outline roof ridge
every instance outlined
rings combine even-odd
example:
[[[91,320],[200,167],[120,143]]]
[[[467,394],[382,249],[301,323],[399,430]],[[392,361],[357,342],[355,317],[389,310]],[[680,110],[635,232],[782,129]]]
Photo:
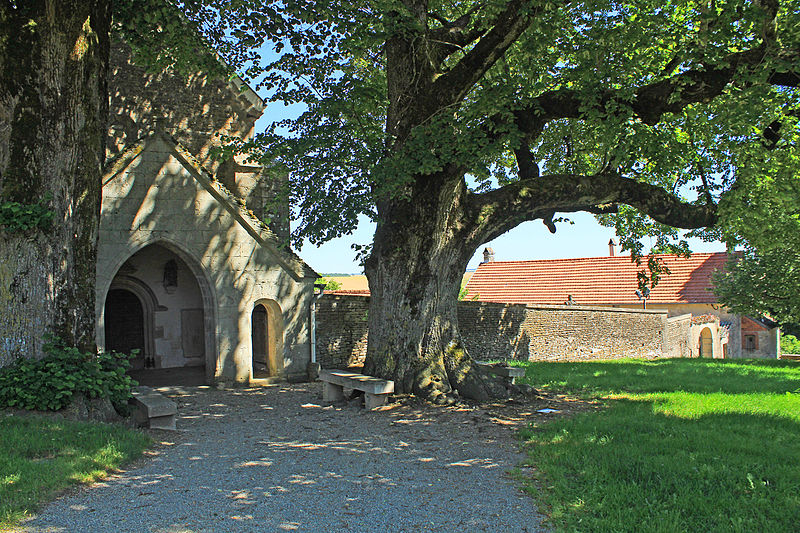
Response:
[[[549,258],[521,260],[498,260],[480,263],[478,268],[484,265],[518,263],[555,262],[583,261],[596,260],[607,260],[630,259],[631,255],[619,255],[609,256],[604,256],[577,257],[569,258]],[[691,259],[700,256],[725,256],[730,255],[729,252],[692,252],[688,258],[678,254],[648,254],[642,255],[643,260],[652,256],[659,257],[673,257],[687,259]]]
[[[241,222],[246,222],[261,244],[277,255],[284,268],[297,277],[321,277],[288,246],[283,244],[271,229],[250,210],[246,206],[242,200],[236,196],[221,183],[175,138],[161,130],[157,130],[139,139],[121,151],[120,156],[114,159],[114,163],[104,175],[103,186],[119,173],[129,162],[143,151],[144,147],[152,138],[159,137],[173,146],[175,155],[192,170],[201,186],[213,190],[216,194],[211,193],[238,215]],[[298,262],[297,266],[292,266],[291,262]]]

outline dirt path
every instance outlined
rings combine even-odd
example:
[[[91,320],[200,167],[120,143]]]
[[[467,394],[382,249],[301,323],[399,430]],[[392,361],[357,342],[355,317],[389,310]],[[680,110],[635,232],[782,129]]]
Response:
[[[535,412],[544,406],[564,410],[585,407],[565,397],[543,398],[526,405],[518,403],[446,408],[400,403],[378,411],[366,412],[354,402],[335,406],[322,405],[320,384],[283,385],[264,388],[219,391],[208,387],[164,388],[179,404],[178,433],[153,432],[159,443],[155,451],[125,472],[91,488],[73,491],[47,506],[42,513],[25,524],[25,531],[128,532],[285,531],[545,531],[531,499],[519,491],[507,474],[522,461],[513,430],[523,424],[550,416]]]

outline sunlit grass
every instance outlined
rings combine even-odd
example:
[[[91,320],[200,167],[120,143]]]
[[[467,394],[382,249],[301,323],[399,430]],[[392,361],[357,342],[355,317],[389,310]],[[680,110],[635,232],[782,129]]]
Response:
[[[33,417],[0,416],[0,513],[0,531],[11,527],[30,514],[59,491],[74,483],[89,483],[102,479],[142,453],[151,440],[143,433],[112,425],[80,423]]]
[[[557,421],[524,431],[530,463],[536,467],[537,479],[529,480],[531,492],[547,509],[556,528],[562,531],[743,531],[797,531],[800,514],[800,365],[791,362],[757,361],[666,360],[662,361],[620,361],[596,363],[533,363],[528,366],[526,380],[533,385],[604,400],[607,409]]]

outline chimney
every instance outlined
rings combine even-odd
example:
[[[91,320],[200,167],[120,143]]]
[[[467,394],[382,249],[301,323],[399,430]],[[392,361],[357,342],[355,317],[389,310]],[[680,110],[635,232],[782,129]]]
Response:
[[[494,262],[494,249],[488,247],[484,249],[483,253],[484,259],[483,263]]]
[[[615,256],[615,248],[616,244],[613,239],[610,239],[608,243],[609,249],[609,256],[611,256],[611,257]]]

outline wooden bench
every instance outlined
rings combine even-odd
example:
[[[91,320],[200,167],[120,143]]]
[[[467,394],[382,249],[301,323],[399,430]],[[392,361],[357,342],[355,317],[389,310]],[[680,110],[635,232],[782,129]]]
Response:
[[[494,374],[506,378],[512,386],[518,377],[524,377],[525,373],[525,369],[520,367],[515,367],[494,365],[484,362],[476,361],[476,364]]]
[[[323,383],[323,400],[329,402],[340,401],[344,399],[343,388],[359,390],[365,392],[365,408],[370,410],[385,404],[389,394],[394,392],[394,382],[370,376],[339,370],[323,370],[319,371],[319,378]]]
[[[135,416],[137,424],[153,429],[176,430],[176,423],[177,405],[173,401],[149,387],[143,386],[139,386],[132,392],[133,398],[130,402],[134,405],[135,411]]]

